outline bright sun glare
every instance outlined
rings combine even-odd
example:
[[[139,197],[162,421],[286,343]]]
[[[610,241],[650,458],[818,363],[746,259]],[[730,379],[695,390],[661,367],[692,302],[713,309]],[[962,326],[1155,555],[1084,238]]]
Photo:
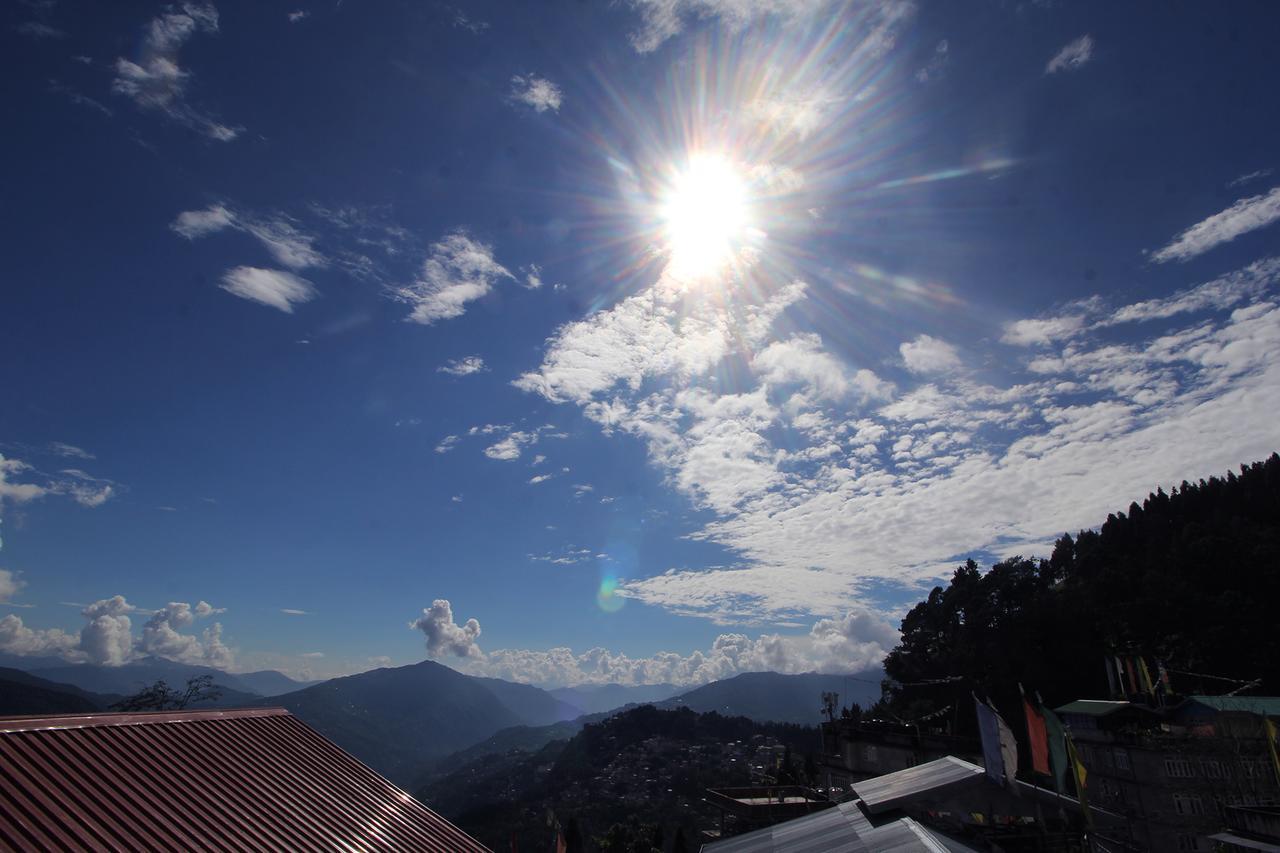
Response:
[[[662,210],[667,245],[670,250],[673,272],[686,277],[701,277],[716,272],[732,260],[738,244],[747,231],[749,215],[746,184],[734,166],[720,154],[700,154],[691,158],[685,170],[677,175],[663,203]]]

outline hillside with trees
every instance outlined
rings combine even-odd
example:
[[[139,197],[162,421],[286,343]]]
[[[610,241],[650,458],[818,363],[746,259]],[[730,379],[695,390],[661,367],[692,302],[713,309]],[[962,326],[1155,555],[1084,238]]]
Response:
[[[1055,704],[1083,697],[1104,698],[1108,695],[1105,655],[1142,655],[1164,663],[1174,692],[1221,692],[1258,679],[1255,689],[1274,694],[1280,687],[1280,632],[1276,631],[1280,581],[1280,456],[1275,455],[1235,472],[1156,493],[1108,517],[1100,529],[1061,537],[1047,561],[1017,557],[995,564],[985,575],[972,559],[957,569],[947,587],[937,587],[903,619],[901,643],[886,657],[887,691],[879,711],[910,719],[948,706],[971,702],[970,691],[991,695],[1000,707],[1016,707],[1018,682]],[[972,713],[954,715],[961,728],[972,727]]]
[[[444,762],[456,769],[417,791],[416,797],[495,849],[505,849],[514,835],[520,849],[546,849],[552,831],[547,828],[548,812],[561,822],[567,837],[575,834],[593,850],[678,849],[675,838],[688,839],[687,850],[696,850],[696,829],[714,823],[716,812],[703,801],[706,788],[748,784],[763,751],[772,750],[784,767],[769,769],[782,782],[801,782],[805,774],[805,753],[819,748],[817,729],[793,724],[765,723],[713,713],[698,714],[689,709],[661,710],[646,704],[587,725],[570,739],[553,741],[535,751],[514,750],[505,754],[489,754],[469,763]]]

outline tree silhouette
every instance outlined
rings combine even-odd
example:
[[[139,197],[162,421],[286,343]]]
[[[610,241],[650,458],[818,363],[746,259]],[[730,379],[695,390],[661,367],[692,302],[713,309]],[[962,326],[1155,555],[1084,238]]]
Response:
[[[161,679],[137,692],[111,705],[111,710],[124,711],[150,711],[183,710],[193,703],[213,701],[221,697],[221,689],[213,684],[213,676],[206,674],[188,679],[184,689],[170,688],[165,680]]]

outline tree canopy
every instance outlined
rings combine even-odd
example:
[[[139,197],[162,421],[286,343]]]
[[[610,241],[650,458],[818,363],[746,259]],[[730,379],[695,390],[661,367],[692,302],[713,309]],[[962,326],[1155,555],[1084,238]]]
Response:
[[[983,573],[972,559],[957,569],[947,587],[937,587],[903,619],[901,643],[886,657],[886,709],[907,718],[967,699],[971,690],[994,697],[998,705],[1016,701],[1018,682],[1041,692],[1049,704],[1108,694],[1104,655],[1142,654],[1161,660],[1174,673],[1172,686],[1181,693],[1213,686],[1181,673],[1203,673],[1245,680],[1261,678],[1263,690],[1280,691],[1280,632],[1276,632],[1276,603],[1280,598],[1280,456],[1273,454],[1265,461],[1242,467],[1240,471],[1150,494],[1144,502],[1110,515],[1100,529],[1059,538],[1049,559],[1010,558]],[[973,714],[959,713],[956,721],[967,721]]]

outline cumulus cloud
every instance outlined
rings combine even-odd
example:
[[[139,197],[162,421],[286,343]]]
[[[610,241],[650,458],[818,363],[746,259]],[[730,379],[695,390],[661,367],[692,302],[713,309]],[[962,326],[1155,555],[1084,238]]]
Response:
[[[456,318],[465,313],[467,304],[487,295],[498,281],[515,277],[494,258],[492,248],[459,230],[450,233],[433,245],[417,280],[394,291],[394,297],[413,306],[408,320],[429,325],[440,320]]]
[[[455,623],[450,602],[445,599],[436,599],[430,608],[424,609],[422,616],[409,623],[409,628],[421,631],[426,639],[426,647],[429,655],[433,657],[448,655],[464,658],[482,658],[483,654],[476,642],[481,633],[480,623],[474,618],[469,619],[461,626]]]
[[[904,363],[908,370],[916,374],[935,373],[946,373],[960,366],[960,359],[956,348],[948,343],[928,335],[922,334],[913,341],[903,343],[898,347]]]
[[[707,649],[695,650],[687,654],[665,651],[646,657],[633,657],[598,646],[580,653],[563,647],[546,650],[501,649],[473,656],[462,665],[467,672],[551,687],[567,685],[617,683],[630,685],[668,683],[689,687],[747,672],[772,671],[787,673],[821,672],[845,674],[864,671],[880,665],[886,652],[898,642],[898,632],[885,619],[859,607],[836,617],[816,621],[806,635],[764,633],[753,638],[743,633],[721,633]]]
[[[219,26],[218,13],[212,3],[194,1],[171,7],[150,22],[147,28],[138,63],[121,57],[116,60],[112,88],[115,93],[129,97],[142,109],[157,111],[217,141],[232,141],[242,129],[225,125],[186,102],[186,92],[193,75],[179,65],[179,52],[190,38],[198,32],[217,34]]]
[[[511,97],[515,100],[531,107],[539,113],[548,111],[557,112],[562,104],[563,96],[562,90],[550,80],[534,75],[515,75],[512,79]]]
[[[753,367],[765,382],[778,385],[801,384],[809,396],[831,400],[842,398],[854,391],[859,398],[888,398],[892,392],[892,385],[882,380],[868,369],[849,370],[838,359],[826,352],[819,337],[813,333],[771,343],[753,359]]]
[[[1092,57],[1094,42],[1091,36],[1086,34],[1065,45],[1059,52],[1052,57],[1046,66],[1045,73],[1052,74],[1064,71],[1074,71],[1084,66]]]
[[[181,629],[189,627],[199,618],[204,618],[223,612],[202,601],[193,607],[187,603],[173,602],[151,615],[139,637],[134,636],[131,615],[139,611],[123,596],[118,595],[91,603],[80,611],[85,623],[76,636],[59,629],[31,629],[19,617],[10,616],[0,621],[0,652],[25,656],[40,655],[56,655],[72,662],[84,662],[108,666],[120,666],[142,656],[154,655],[186,663],[197,663],[225,669],[234,664],[233,652],[221,641],[221,624],[214,624],[199,637],[181,633]]]
[[[318,293],[310,281],[285,271],[245,266],[240,266],[229,270],[223,275],[220,287],[235,296],[275,308],[286,313],[293,313],[293,306],[311,301]]]
[[[138,653],[145,655],[155,655],[183,663],[204,665],[222,669],[230,667],[234,663],[232,652],[222,643],[220,623],[214,623],[199,636],[181,633],[181,629],[192,627],[197,618],[205,618],[225,611],[215,608],[201,600],[195,607],[183,602],[171,602],[153,614],[145,624],[137,646]]]
[[[444,373],[455,376],[465,376],[489,370],[480,356],[468,356],[460,359],[453,359],[437,368],[437,372]]]
[[[241,211],[235,211],[222,204],[214,204],[205,209],[185,211],[179,214],[170,225],[171,230],[188,239],[192,240],[230,228],[253,236],[271,255],[278,263],[294,271],[312,267],[326,266],[328,260],[314,247],[315,237],[301,230],[293,221],[282,215],[262,217]]]
[[[1269,225],[1280,219],[1280,186],[1267,193],[1241,199],[1226,209],[1191,226],[1173,238],[1171,242],[1151,255],[1152,260],[1162,263],[1174,260],[1185,262],[1244,234]]]

